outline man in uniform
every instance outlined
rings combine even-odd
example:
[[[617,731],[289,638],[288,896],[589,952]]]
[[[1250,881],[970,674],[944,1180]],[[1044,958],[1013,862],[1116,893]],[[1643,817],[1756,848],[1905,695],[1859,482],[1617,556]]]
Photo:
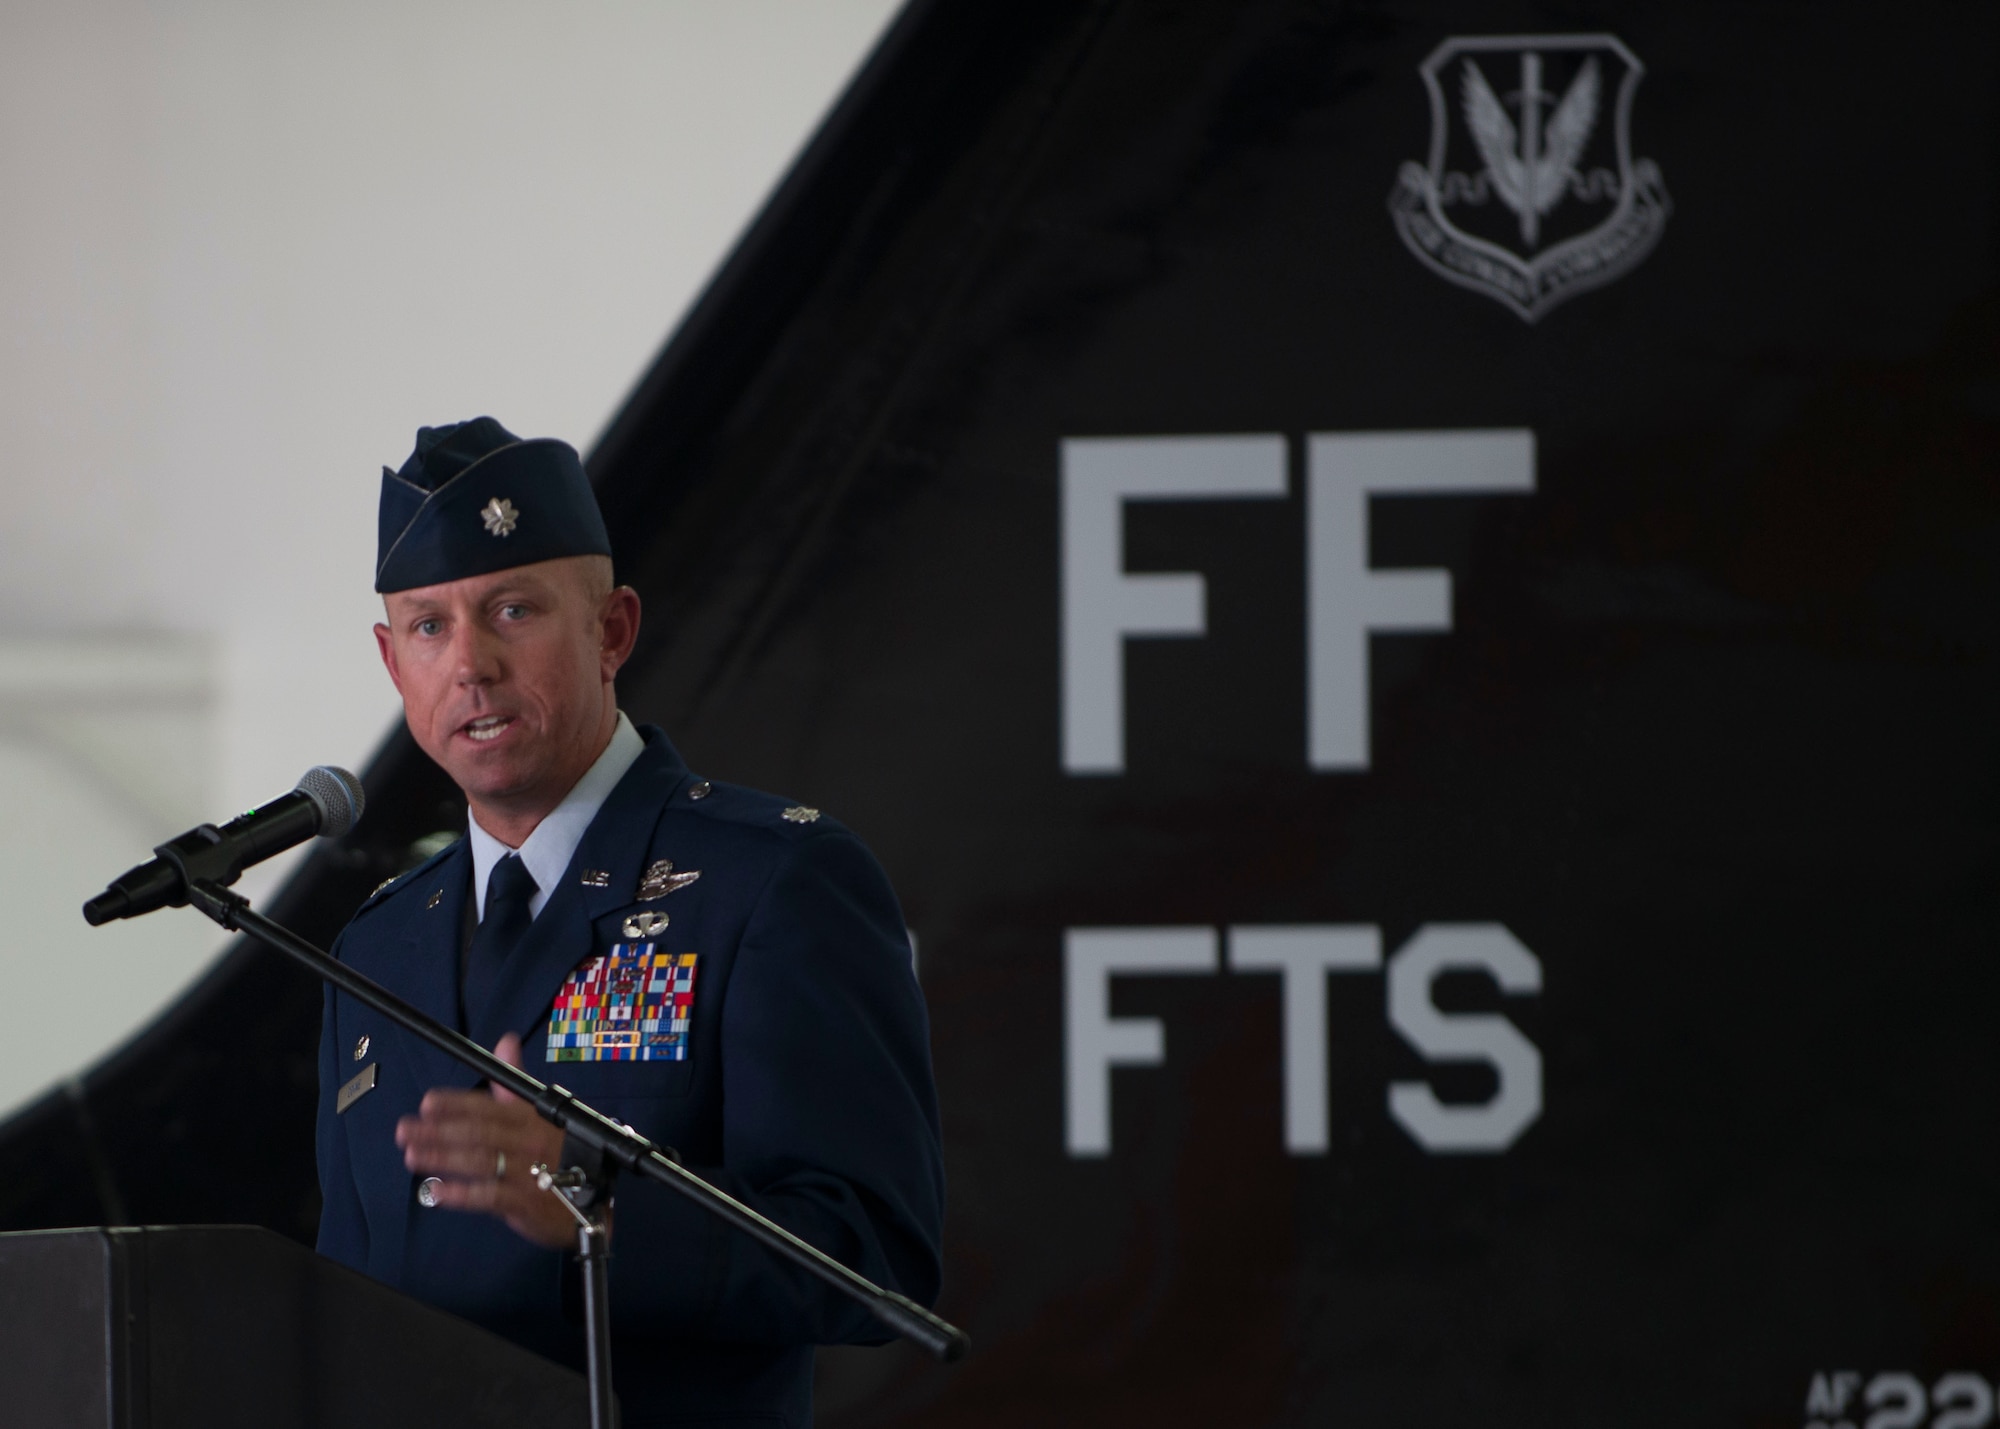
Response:
[[[613,680],[637,639],[639,597],[613,583],[608,535],[575,450],[555,440],[522,440],[486,418],[420,432],[412,458],[382,481],[377,578],[387,617],[374,631],[413,737],[466,794],[469,836],[375,891],[340,937],[334,954],[418,1007],[680,1154],[702,1176],[877,1282],[929,1305],[939,1286],[943,1182],[927,1023],[898,904],[880,868],[856,838],[817,810],[694,775],[658,728],[636,729],[617,708]],[[562,1133],[351,998],[328,991],[322,1035],[318,1124],[322,1253],[555,1358],[582,1365],[571,1216],[528,1170],[561,1159]],[[884,1338],[867,1314],[665,1188],[629,1176],[618,1187],[611,1238],[613,1365],[626,1423],[808,1424],[813,1344]]]

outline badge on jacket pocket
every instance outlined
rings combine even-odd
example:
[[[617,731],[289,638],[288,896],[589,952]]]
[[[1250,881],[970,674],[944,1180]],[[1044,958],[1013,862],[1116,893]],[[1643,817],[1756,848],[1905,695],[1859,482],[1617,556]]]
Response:
[[[697,961],[695,953],[669,954],[650,943],[621,943],[574,969],[557,993],[551,1009],[546,1055],[547,1062],[640,1061],[686,1061],[687,1043]]]
[[[371,1062],[337,1091],[335,1114],[343,1114],[357,1101],[376,1086],[378,1065]]]

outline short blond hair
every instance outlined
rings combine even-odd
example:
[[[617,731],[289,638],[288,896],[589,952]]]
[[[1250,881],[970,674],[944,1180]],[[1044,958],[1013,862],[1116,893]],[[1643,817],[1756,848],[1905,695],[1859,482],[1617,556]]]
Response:
[[[592,554],[572,558],[582,563],[582,576],[585,595],[592,606],[600,605],[616,588],[613,560],[608,556]]]

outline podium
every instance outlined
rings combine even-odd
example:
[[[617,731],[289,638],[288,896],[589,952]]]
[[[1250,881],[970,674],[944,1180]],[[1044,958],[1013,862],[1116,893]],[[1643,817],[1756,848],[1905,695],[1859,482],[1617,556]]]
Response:
[[[359,1429],[434,1429],[463,1424],[580,1428],[590,1422],[586,1379],[465,1321],[411,1299],[260,1227],[198,1226],[31,1231],[0,1234],[0,1422],[114,1429]]]

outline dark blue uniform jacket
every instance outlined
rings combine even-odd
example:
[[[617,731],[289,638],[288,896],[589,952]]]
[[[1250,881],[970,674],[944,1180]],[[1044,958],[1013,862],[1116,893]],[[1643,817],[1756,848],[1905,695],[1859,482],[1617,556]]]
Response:
[[[646,748],[608,798],[513,960],[505,1024],[523,1033],[527,1069],[680,1153],[690,1168],[872,1279],[929,1305],[939,1291],[943,1180],[927,1021],[901,914],[882,870],[851,832],[765,794],[696,781],[659,729],[645,728]],[[611,1273],[614,1367],[626,1423],[808,1424],[813,1344],[881,1340],[875,1321],[674,1194],[628,1176],[618,1187]],[[319,1250],[379,1280],[580,1368],[584,1350],[573,1285],[565,1307],[565,1253],[533,1247],[494,1217],[421,1207],[392,1130],[431,1087],[469,1088],[475,1076],[346,996],[329,992],[321,1042],[318,1159],[324,1199]],[[545,1062],[551,1000],[576,968],[621,942],[624,919],[646,910],[669,915],[656,947],[697,958],[685,1060]],[[377,891],[335,943],[336,956],[440,1020],[458,1025],[461,922],[468,914],[473,859],[463,840]],[[648,902],[637,899],[642,873],[662,859],[700,877]],[[377,1086],[336,1114],[336,1089],[373,1062]]]

